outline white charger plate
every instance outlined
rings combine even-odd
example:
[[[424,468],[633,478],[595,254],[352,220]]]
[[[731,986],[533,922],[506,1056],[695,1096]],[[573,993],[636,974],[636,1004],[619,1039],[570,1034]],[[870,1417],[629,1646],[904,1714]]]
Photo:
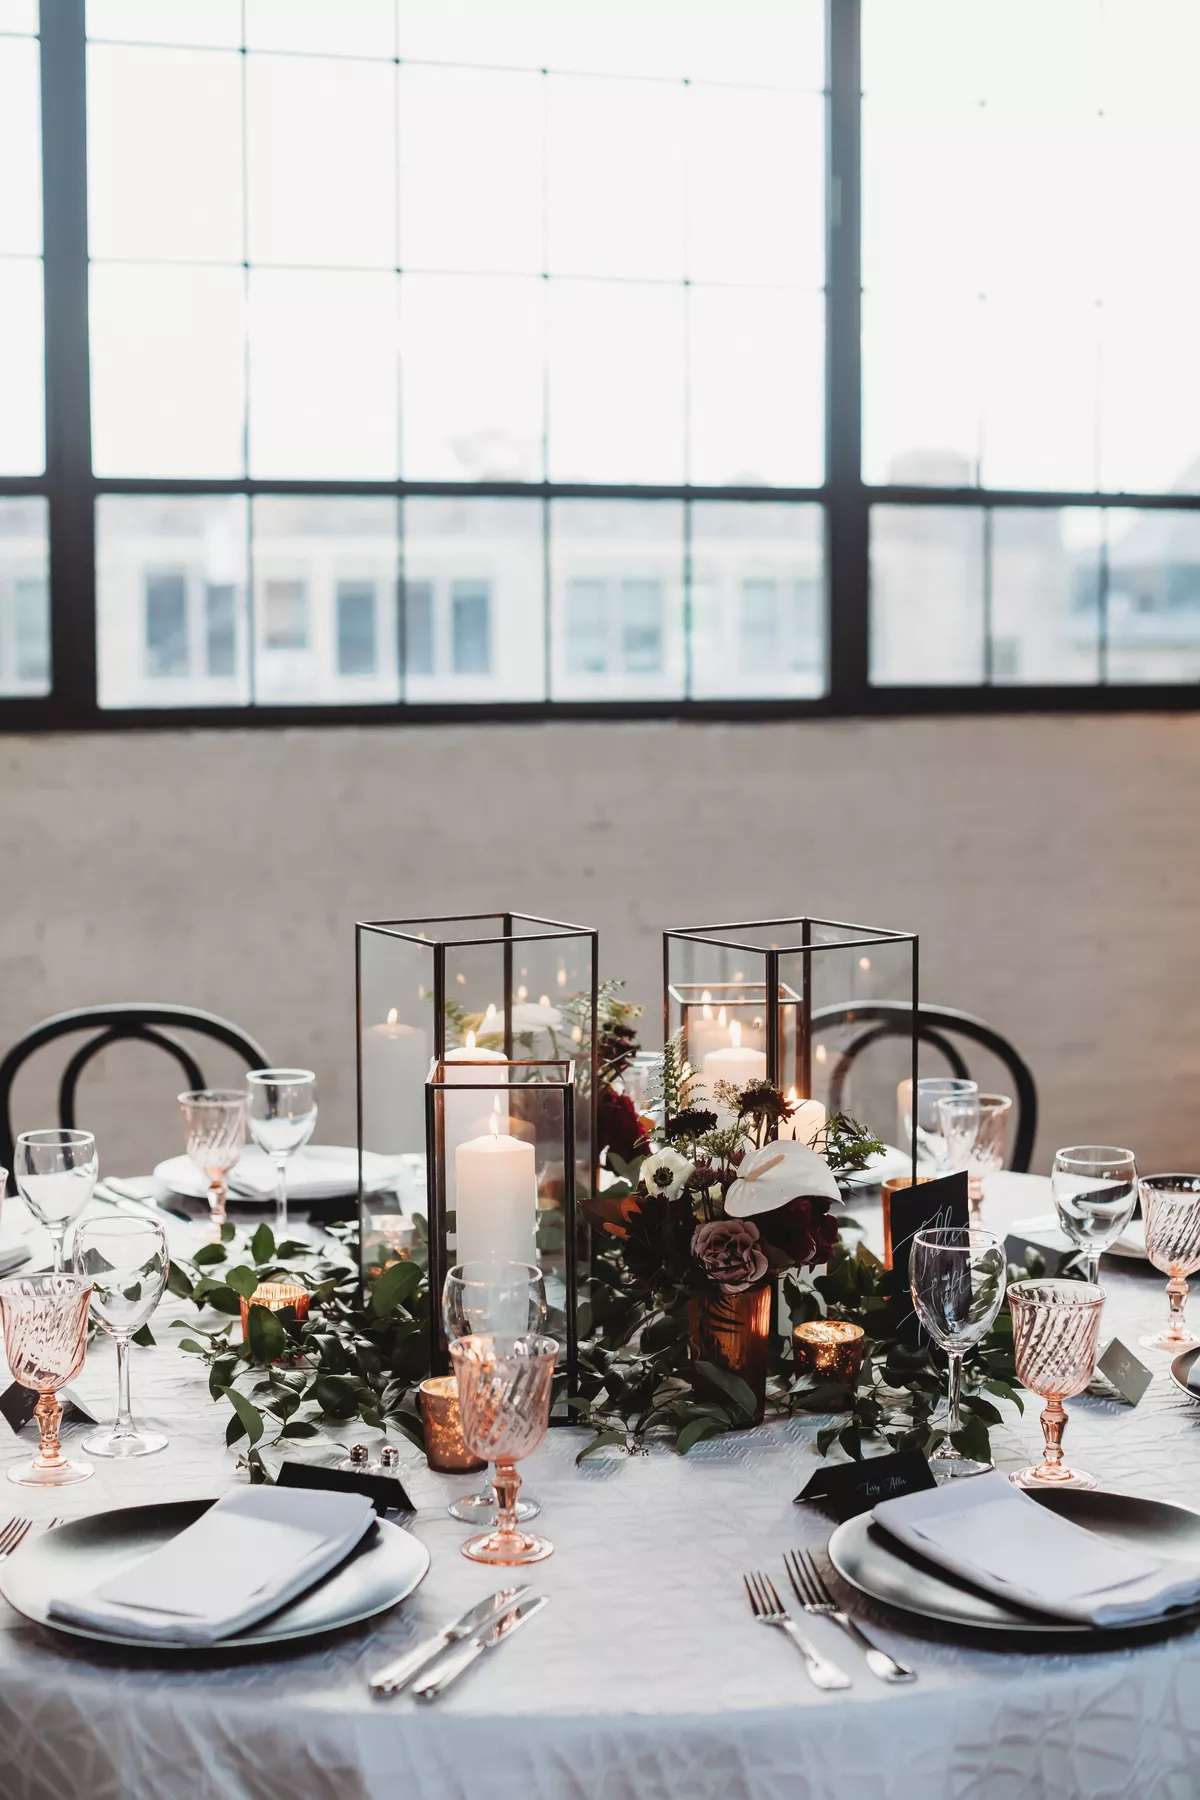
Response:
[[[287,1164],[287,1187],[289,1200],[324,1200],[356,1194],[358,1185],[358,1152],[354,1146],[309,1145],[300,1150]],[[257,1146],[247,1145],[230,1175],[230,1181],[245,1190],[228,1192],[230,1202],[268,1203],[275,1194],[275,1166]],[[153,1171],[155,1177],[179,1195],[200,1199],[207,1195],[206,1179],[186,1155],[179,1155],[161,1162]],[[364,1177],[374,1190],[394,1185],[404,1171],[403,1159],[364,1152]]]

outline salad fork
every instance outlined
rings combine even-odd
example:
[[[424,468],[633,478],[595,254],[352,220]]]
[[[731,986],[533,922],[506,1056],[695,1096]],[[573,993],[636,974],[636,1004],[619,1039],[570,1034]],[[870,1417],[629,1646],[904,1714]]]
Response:
[[[916,1673],[879,1648],[849,1614],[838,1607],[810,1552],[785,1551],[784,1561],[791,1585],[804,1611],[810,1615],[830,1617],[862,1648],[869,1668],[879,1679],[891,1683],[904,1683],[916,1680]]]
[[[787,1613],[770,1578],[761,1572],[753,1572],[743,1576],[753,1615],[758,1622],[779,1628],[790,1638],[803,1655],[809,1676],[815,1686],[825,1691],[845,1689],[852,1685],[850,1679],[838,1666],[822,1656]]]

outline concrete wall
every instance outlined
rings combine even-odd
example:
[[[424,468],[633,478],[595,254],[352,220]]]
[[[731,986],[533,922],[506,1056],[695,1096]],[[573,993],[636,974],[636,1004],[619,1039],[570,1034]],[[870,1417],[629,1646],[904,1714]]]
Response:
[[[1133,1144],[1146,1165],[1195,1167],[1200,1157],[1200,835],[1196,831],[1200,717],[1125,716],[744,725],[609,724],[96,735],[0,739],[0,1044],[53,1010],[108,999],[169,999],[225,1012],[262,1039],[275,1059],[308,1062],[320,1072],[324,1141],[349,1141],[353,1128],[353,920],[513,905],[600,926],[603,973],[625,975],[633,994],[657,1003],[663,924],[813,911],[919,930],[924,996],[981,1013],[1010,1035],[1032,1062],[1044,1099],[1038,1167],[1063,1143],[1094,1140]],[[126,1050],[99,1069],[85,1095],[109,1171],[131,1170],[177,1148],[173,1077],[150,1052]],[[47,1123],[46,1073],[21,1088],[18,1124]]]

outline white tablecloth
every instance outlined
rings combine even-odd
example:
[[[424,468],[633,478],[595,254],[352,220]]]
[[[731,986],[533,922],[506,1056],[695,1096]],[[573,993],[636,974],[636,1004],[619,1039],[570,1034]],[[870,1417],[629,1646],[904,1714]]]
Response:
[[[609,1456],[574,1468],[581,1433],[556,1429],[524,1468],[557,1554],[530,1576],[553,1604],[435,1707],[369,1696],[367,1673],[498,1584],[458,1553],[465,1529],[444,1516],[445,1501],[468,1484],[409,1465],[404,1474],[420,1509],[413,1528],[432,1550],[432,1571],[414,1597],[374,1622],[267,1659],[113,1653],[31,1626],[0,1602],[0,1794],[7,1800],[397,1800],[609,1800],[687,1796],[689,1800],[858,1800],[1036,1800],[1036,1796],[1192,1800],[1200,1790],[1200,1634],[1177,1628],[1141,1642],[1066,1651],[958,1635],[865,1607],[881,1640],[920,1672],[917,1685],[893,1690],[877,1682],[832,1624],[812,1620],[811,1633],[855,1678],[847,1694],[814,1691],[792,1646],[751,1621],[740,1571],[767,1566],[781,1580],[781,1551],[794,1544],[822,1550],[830,1524],[791,1499],[818,1465],[808,1420],[771,1425],[704,1445],[689,1455]],[[171,1348],[137,1354],[133,1377],[137,1410],[165,1421],[173,1440],[165,1454],[126,1466],[98,1465],[95,1480],[49,1497],[5,1484],[1,1515],[74,1516],[135,1502],[218,1494],[235,1476],[235,1454],[222,1446],[226,1409],[209,1403],[197,1365]],[[1090,1397],[1071,1402],[1067,1451],[1114,1488],[1191,1504],[1200,1499],[1200,1410],[1171,1386],[1163,1358],[1154,1383],[1136,1410]],[[1110,1324],[1131,1342],[1142,1319],[1165,1311],[1160,1276],[1106,1261]],[[1035,1405],[995,1438],[1004,1464],[1026,1456],[1039,1439]],[[997,1214],[1037,1211],[1042,1193],[1010,1180],[992,1203]],[[104,1348],[92,1353],[87,1391],[109,1391]],[[182,1311],[168,1299],[160,1321]]]

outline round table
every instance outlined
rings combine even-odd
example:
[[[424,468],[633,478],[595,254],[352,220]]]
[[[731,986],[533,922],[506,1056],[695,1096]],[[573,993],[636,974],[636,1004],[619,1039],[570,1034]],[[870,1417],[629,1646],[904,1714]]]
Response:
[[[1092,1648],[954,1633],[852,1600],[885,1645],[919,1672],[914,1686],[886,1688],[829,1621],[809,1620],[811,1635],[854,1676],[849,1692],[819,1694],[787,1639],[752,1621],[740,1573],[761,1566],[781,1581],[785,1547],[823,1548],[831,1528],[827,1516],[792,1499],[819,1465],[812,1441],[821,1419],[803,1418],[723,1437],[689,1453],[606,1454],[574,1467],[583,1433],[556,1428],[523,1469],[557,1553],[529,1576],[553,1604],[434,1706],[369,1694],[369,1673],[500,1584],[458,1553],[465,1530],[445,1516],[445,1505],[470,1479],[432,1475],[409,1446],[402,1475],[419,1509],[411,1527],[432,1551],[432,1571],[412,1598],[368,1624],[267,1657],[110,1651],[35,1627],[0,1606],[0,1736],[5,1800],[396,1800],[707,1799],[1033,1800],[1035,1796],[1191,1800],[1199,1788],[1193,1682],[1200,1679],[1200,1635],[1182,1626]],[[135,1355],[134,1405],[164,1423],[172,1440],[165,1453],[127,1465],[98,1465],[94,1480],[50,1496],[4,1484],[1,1516],[70,1517],[137,1502],[219,1494],[238,1474],[223,1440],[227,1409],[209,1402],[200,1365],[167,1343]],[[1067,1451],[1114,1489],[1191,1504],[1200,1494],[1200,1410],[1171,1385],[1166,1357],[1144,1352],[1157,1374],[1137,1408],[1088,1396],[1070,1403]],[[1165,1313],[1162,1278],[1143,1265],[1105,1261],[1106,1327],[1133,1345],[1144,1320]],[[985,1224],[1045,1209],[1046,1184],[1008,1176],[989,1185]],[[1002,1467],[1026,1457],[1039,1438],[1036,1403],[993,1435]],[[82,1391],[111,1402],[111,1347],[96,1347]],[[174,1248],[185,1255],[203,1231],[170,1223]],[[167,1297],[158,1326],[191,1310]]]

